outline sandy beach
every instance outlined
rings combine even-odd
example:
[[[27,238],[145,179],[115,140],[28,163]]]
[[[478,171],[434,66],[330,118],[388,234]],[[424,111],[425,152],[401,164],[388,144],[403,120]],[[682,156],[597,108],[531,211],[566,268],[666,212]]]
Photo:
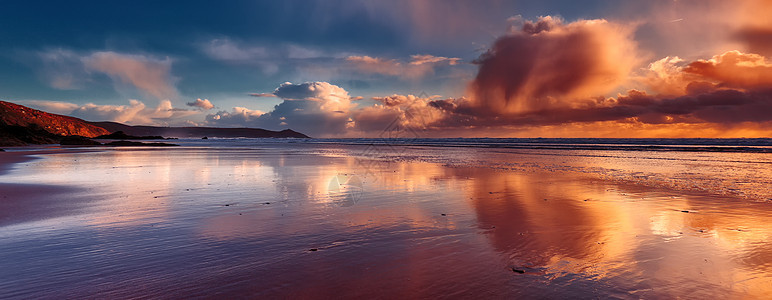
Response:
[[[679,153],[557,151],[426,147],[400,147],[324,144],[283,144],[212,146],[182,141],[183,147],[172,149],[60,149],[1,153],[3,173],[0,177],[0,299],[56,298],[215,297],[280,298],[434,298],[439,296],[496,298],[531,297],[562,298],[763,298],[772,285],[772,211],[764,185],[769,159],[767,154],[744,155],[741,163],[730,153],[687,155]],[[715,172],[734,172],[717,182]]]

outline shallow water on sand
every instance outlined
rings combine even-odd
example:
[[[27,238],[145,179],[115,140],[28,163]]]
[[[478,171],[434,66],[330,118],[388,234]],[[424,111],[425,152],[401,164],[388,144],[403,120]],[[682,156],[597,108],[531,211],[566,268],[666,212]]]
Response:
[[[654,153],[574,150],[570,151],[377,147],[328,145],[268,145],[243,147],[110,150],[86,153],[65,151],[21,164],[0,177],[5,212],[0,215],[0,298],[99,298],[224,296],[255,297],[433,298],[438,296],[504,298],[527,296],[558,298],[666,298],[681,297],[760,298],[772,292],[772,212],[765,188],[768,154]]]

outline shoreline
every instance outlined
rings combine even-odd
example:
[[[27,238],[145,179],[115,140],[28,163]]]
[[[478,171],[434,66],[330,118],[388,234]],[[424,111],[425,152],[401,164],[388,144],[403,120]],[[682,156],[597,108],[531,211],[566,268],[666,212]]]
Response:
[[[0,181],[0,227],[32,221],[67,215],[75,212],[75,202],[65,202],[60,200],[67,199],[77,200],[76,194],[80,190],[76,187],[57,185],[49,183],[41,183],[35,184],[4,181]],[[69,149],[22,146],[22,147],[3,148],[6,152],[0,152],[0,177],[7,175],[26,163],[42,159],[47,155],[60,154],[66,152],[73,153],[82,151],[66,151]]]
[[[12,150],[16,150],[12,148],[2,148],[6,151],[0,153],[0,175],[4,175],[8,173],[13,170],[15,165],[25,162],[32,161],[40,158],[33,156],[37,155],[43,155],[56,153],[58,151],[48,150],[41,150],[19,151],[14,151]]]
[[[678,194],[682,193],[697,196],[709,196],[763,203],[772,203],[772,194],[747,194],[742,191],[728,186],[723,189],[713,190],[692,186],[696,181],[685,179],[678,181],[660,179],[667,174],[646,174],[645,179],[636,178],[636,172],[618,174],[612,169],[600,167],[578,167],[578,165],[560,165],[553,162],[543,161],[539,164],[522,164],[514,160],[504,160],[500,158],[478,161],[465,161],[422,153],[416,155],[408,154],[402,151],[386,157],[372,157],[367,150],[373,147],[379,152],[387,153],[390,145],[341,144],[331,144],[321,145],[311,143],[289,148],[307,154],[315,153],[313,151],[305,152],[310,149],[325,148],[330,145],[332,149],[348,148],[344,156],[363,161],[371,161],[370,166],[386,163],[395,158],[399,161],[429,163],[455,167],[465,167],[482,168],[503,171],[549,173],[564,174],[562,173],[583,174],[587,179],[604,181],[615,184],[633,185],[648,189]],[[182,151],[221,150],[240,152],[246,150],[261,150],[276,149],[277,144],[258,145],[244,148],[240,147],[209,147],[198,145],[181,145],[181,147],[111,147],[71,146],[52,145],[6,147],[4,152],[0,152],[0,176],[6,175],[21,164],[39,159],[49,155],[112,151],[118,152],[133,151],[159,151],[178,150]],[[535,153],[514,151],[510,152],[498,152],[501,148],[471,148],[485,152],[494,151],[498,154],[514,156],[522,155],[555,156],[551,151],[564,151],[551,149],[544,153]],[[571,153],[563,156],[573,156],[595,158],[604,157]],[[321,155],[334,157],[342,154],[323,154]],[[457,147],[440,147],[452,151]],[[364,173],[370,172],[365,165]],[[431,149],[436,147],[426,147]]]
[[[36,160],[42,158],[35,156],[66,153],[75,153],[90,152],[103,151],[103,149],[89,149],[86,147],[65,147],[55,144],[50,144],[46,145],[25,146],[7,147],[3,147],[4,152],[0,152],[0,175],[5,175],[11,171],[18,164]]]

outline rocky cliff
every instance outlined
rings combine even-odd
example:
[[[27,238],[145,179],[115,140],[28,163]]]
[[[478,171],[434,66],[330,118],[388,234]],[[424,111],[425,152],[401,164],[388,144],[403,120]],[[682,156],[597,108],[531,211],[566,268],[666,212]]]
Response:
[[[41,129],[53,134],[61,136],[77,135],[88,137],[94,137],[111,133],[107,130],[77,118],[49,113],[8,102],[0,101],[0,126],[14,126],[27,127],[35,129]]]

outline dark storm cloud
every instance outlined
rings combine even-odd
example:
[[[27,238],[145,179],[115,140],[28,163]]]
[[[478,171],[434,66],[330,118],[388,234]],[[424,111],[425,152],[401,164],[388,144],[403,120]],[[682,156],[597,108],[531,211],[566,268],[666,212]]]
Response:
[[[444,128],[471,126],[491,127],[513,125],[550,125],[607,121],[638,122],[650,124],[683,123],[708,123],[729,124],[747,122],[763,122],[772,121],[772,89],[764,89],[749,91],[730,89],[715,89],[704,93],[684,95],[679,97],[665,98],[634,90],[615,98],[588,100],[580,107],[573,108],[559,107],[516,114],[492,114],[488,112],[481,112],[469,107],[467,102],[450,99],[430,102],[433,107],[443,110],[444,114],[443,118],[432,124],[433,127]]]

